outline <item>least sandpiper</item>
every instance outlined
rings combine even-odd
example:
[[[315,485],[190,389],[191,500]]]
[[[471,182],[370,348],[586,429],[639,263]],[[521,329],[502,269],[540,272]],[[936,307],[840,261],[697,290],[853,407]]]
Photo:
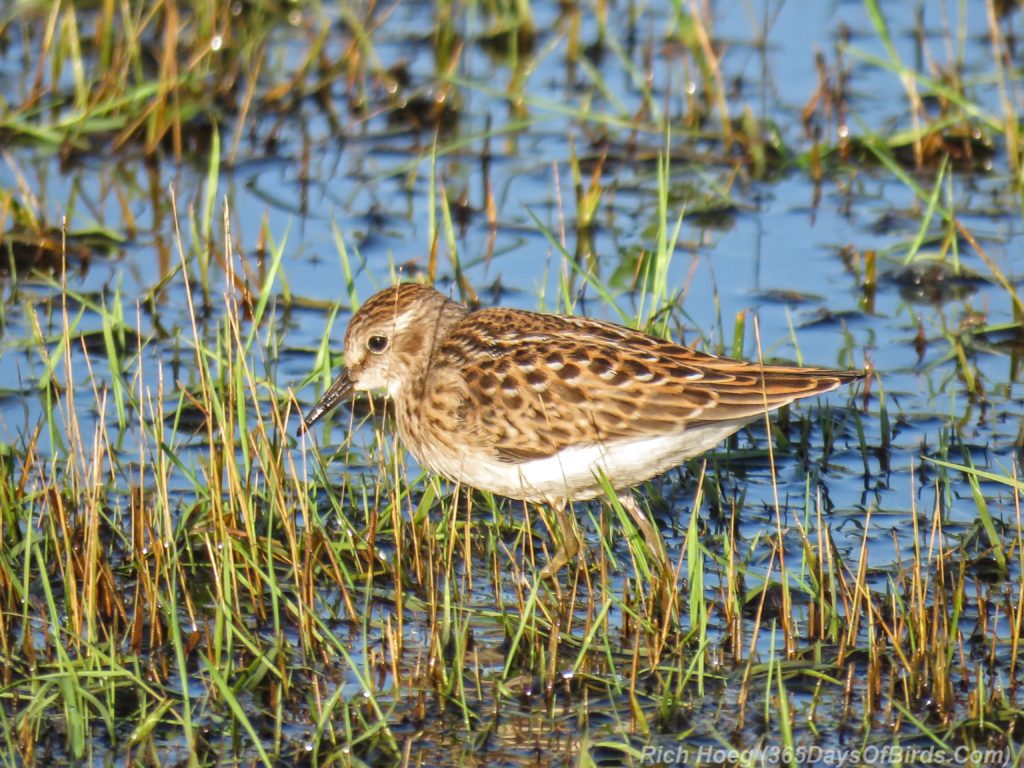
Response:
[[[601,496],[606,478],[656,554],[664,556],[660,536],[628,489],[704,452],[751,421],[793,401],[829,391],[862,377],[862,372],[758,364],[711,355],[625,327],[593,319],[499,308],[472,311],[428,286],[406,283],[387,288],[366,301],[350,321],[345,338],[345,367],[304,419],[306,429],[356,390],[383,390],[394,401],[399,436],[420,464],[457,483],[515,499],[548,504],[555,513],[563,541],[542,573],[553,574],[578,552],[579,539],[564,510],[569,502]]]

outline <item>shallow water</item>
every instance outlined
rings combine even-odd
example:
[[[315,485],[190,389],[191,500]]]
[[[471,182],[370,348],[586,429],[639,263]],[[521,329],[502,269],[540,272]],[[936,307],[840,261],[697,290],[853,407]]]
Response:
[[[577,274],[536,223],[613,290],[626,319],[641,306],[631,275],[638,252],[653,250],[658,221],[656,159],[667,144],[656,119],[662,111],[685,123],[695,64],[678,49],[676,5],[656,2],[611,7],[606,42],[590,59],[573,59],[565,50],[575,22],[581,42],[598,41],[601,27],[589,7],[577,15],[557,4],[535,4],[536,37],[514,66],[485,42],[494,20],[475,8],[456,26],[465,46],[454,81],[437,82],[433,3],[397,3],[374,33],[379,70],[409,81],[400,96],[389,95],[387,76],[368,84],[369,110],[362,111],[341,79],[328,90],[340,130],[317,99],[302,99],[284,120],[248,114],[234,166],[221,168],[215,202],[227,201],[238,264],[261,276],[271,261],[259,246],[264,235],[286,250],[271,310],[277,319],[255,366],[309,407],[323,383],[307,381],[328,321],[337,351],[350,310],[338,239],[344,242],[359,300],[399,278],[415,278],[428,268],[431,231],[440,229],[436,285],[451,290],[455,263],[484,304],[579,312],[622,321]],[[773,469],[764,453],[745,458],[742,449],[765,447],[764,427],[757,424],[713,456],[709,467],[725,498],[744,498],[735,529],[749,573],[776,579],[778,566],[762,535],[775,527],[775,491],[782,505],[788,557],[800,562],[800,528],[818,529],[812,513],[821,497],[837,551],[854,563],[864,540],[874,588],[884,593],[913,550],[912,508],[927,533],[933,509],[941,504],[945,535],[955,539],[974,530],[978,506],[965,479],[947,495],[934,483],[938,470],[921,459],[953,441],[948,460],[1011,476],[1021,432],[1020,338],[1010,297],[982,258],[963,240],[939,269],[921,261],[936,248],[926,243],[912,265],[904,264],[924,209],[903,182],[874,162],[852,162],[827,173],[818,185],[796,165],[754,179],[750,167],[723,153],[712,129],[704,141],[680,128],[671,137],[669,228],[685,213],[666,281],[678,300],[670,325],[687,342],[729,351],[738,313],[755,314],[764,356],[829,367],[873,367],[876,375],[867,404],[843,390],[793,408],[794,416],[811,414],[807,462],[782,449]],[[129,332],[145,339],[141,387],[156,396],[158,366],[168,408],[199,382],[190,363],[193,314],[180,274],[146,299],[179,262],[168,190],[173,190],[186,244],[201,240],[208,157],[200,150],[179,166],[164,158],[146,166],[135,150],[89,153],[69,167],[35,143],[7,146],[0,168],[0,190],[33,203],[38,216],[73,233],[103,227],[124,239],[68,260],[69,315],[79,333],[104,327],[97,306],[120,307]],[[812,151],[799,115],[819,84],[813,58],[819,50],[834,69],[839,39],[872,56],[887,56],[863,4],[784,1],[765,18],[745,3],[715,4],[714,26],[733,118],[752,109],[793,153]],[[572,752],[582,734],[641,747],[661,741],[631,731],[625,687],[629,660],[616,656],[607,677],[571,683],[552,709],[524,693],[519,717],[495,702],[487,681],[479,705],[503,710],[486,752],[486,764],[551,764]],[[49,278],[5,275],[0,376],[0,441],[21,446],[51,406],[37,385],[64,329],[59,271]],[[925,48],[913,37],[915,4],[887,4],[885,10],[900,59],[946,61],[950,44],[962,59],[971,95],[983,109],[1000,114],[982,3],[923,3]],[[972,171],[955,166],[942,197],[1017,288],[1024,240],[1004,148]],[[896,76],[847,48],[849,131],[859,137],[909,129],[907,97]],[[128,465],[138,453],[138,428],[118,425],[111,405],[99,406],[95,391],[111,390],[112,373],[101,341],[86,358],[77,347],[71,355],[76,413],[86,436],[102,418]],[[487,589],[490,562],[479,562],[466,620],[480,653],[495,655],[475,668],[499,678],[509,625],[484,614],[504,611],[523,597],[515,586],[495,595]],[[300,64],[313,31],[329,25],[327,52],[336,57],[352,39],[347,22],[324,9],[297,9],[297,23],[275,29],[271,55],[282,81]],[[646,489],[673,560],[681,558],[696,488],[695,465],[669,474]],[[756,743],[759,725],[733,722],[729,664],[723,662],[717,694],[661,735],[705,740],[734,730]],[[423,764],[446,762],[455,747],[476,755],[456,714],[435,703],[421,721],[436,727],[414,753]],[[584,181],[605,150],[604,192],[589,243],[579,230],[569,157],[583,157]],[[191,264],[200,337],[215,334],[224,308],[222,268],[214,263],[207,307]],[[426,611],[406,610],[403,668],[409,677],[430,653]],[[793,683],[794,707],[814,706],[823,720],[844,724],[849,715],[839,689],[802,691]],[[984,399],[967,393],[948,339],[974,326],[991,328],[983,341],[963,335]],[[436,102],[442,92],[452,113],[442,132],[411,125],[400,100]],[[1012,524],[1016,514],[1010,487],[983,479],[980,486],[994,517]],[[377,481],[377,459],[329,464],[327,478]],[[450,244],[432,205],[431,174],[438,194],[462,202]],[[615,516],[599,506],[579,510],[590,550],[603,559],[596,523]],[[627,544],[620,538],[610,556],[616,590],[634,578]],[[704,510],[707,548],[719,552],[730,514]],[[347,698],[358,698],[363,685],[341,662],[326,674]],[[21,40],[16,35],[0,61],[7,83],[18,83]],[[857,265],[868,251],[878,252],[878,285],[865,287]],[[383,639],[353,630],[355,667]],[[391,724],[401,735],[411,698],[398,690]],[[353,444],[375,456],[380,442],[370,425],[360,429]],[[393,606],[374,602],[367,626],[382,633]],[[836,441],[822,468],[822,419],[837,424]],[[797,740],[838,746],[840,727],[831,735],[798,729]],[[755,650],[769,658],[779,642],[764,621]],[[202,453],[205,436],[181,434],[182,457]],[[222,151],[228,152],[239,116],[228,114],[220,126]],[[324,435],[325,452],[345,439],[346,416]],[[713,596],[725,575],[709,561],[705,590]],[[724,647],[730,629],[712,617],[708,637]],[[889,448],[882,447],[881,393],[893,431]],[[493,190],[497,221],[490,227],[484,213],[484,189]],[[194,484],[174,475],[170,486],[187,500]],[[399,685],[388,673],[377,687],[383,701]],[[615,608],[608,615],[609,635],[628,622]],[[937,167],[909,176],[930,190]],[[743,356],[758,357],[749,320]],[[59,438],[43,432],[39,449],[49,455]],[[872,451],[862,458],[855,419]],[[589,596],[576,604],[582,620],[593,608]],[[835,140],[835,123],[820,123],[829,143]],[[952,273],[950,263],[969,269],[977,280]],[[522,516],[521,505],[506,505],[499,514]],[[292,448],[309,465],[304,443]],[[565,283],[574,307],[562,304]],[[300,724],[291,739],[308,738]]]

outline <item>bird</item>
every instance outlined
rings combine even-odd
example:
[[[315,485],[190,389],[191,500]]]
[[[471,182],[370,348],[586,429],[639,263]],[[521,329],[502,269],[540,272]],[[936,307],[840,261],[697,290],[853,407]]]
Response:
[[[552,508],[562,540],[539,575],[546,577],[555,574],[578,553],[581,541],[565,511],[571,503],[602,496],[609,485],[644,537],[652,553],[667,563],[661,535],[633,497],[631,488],[705,452],[747,424],[798,399],[825,393],[865,376],[862,371],[759,364],[710,354],[620,325],[583,316],[552,314],[498,307],[471,310],[428,285],[406,282],[385,288],[364,302],[352,317],[344,337],[345,366],[306,415],[300,429],[304,433],[333,408],[359,391],[382,391],[393,401],[398,437],[420,465],[458,484]]]

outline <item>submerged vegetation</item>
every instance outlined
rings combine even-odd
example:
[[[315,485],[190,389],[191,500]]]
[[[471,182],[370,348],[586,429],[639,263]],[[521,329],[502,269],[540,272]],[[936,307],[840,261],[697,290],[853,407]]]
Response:
[[[298,3],[71,3],[43,0],[0,10],[0,356],[0,764],[590,765],[822,761],[1019,764],[1024,600],[1021,362],[1022,358],[1020,76],[1014,57],[1018,4],[979,0],[913,4],[912,12],[865,0],[856,27],[823,16],[830,34],[789,60],[773,52],[790,11],[785,0],[766,18],[717,18],[710,3],[345,3],[338,9]],[[653,586],[648,552],[629,515],[611,501],[576,505],[586,551],[554,580],[536,578],[550,554],[547,511],[445,484],[417,469],[394,439],[386,402],[359,400],[313,436],[298,436],[298,416],[337,369],[340,332],[360,300],[394,279],[425,279],[476,305],[501,302],[604,316],[732,355],[871,369],[863,387],[788,410],[714,450],[641,490],[675,567],[676,590]]]

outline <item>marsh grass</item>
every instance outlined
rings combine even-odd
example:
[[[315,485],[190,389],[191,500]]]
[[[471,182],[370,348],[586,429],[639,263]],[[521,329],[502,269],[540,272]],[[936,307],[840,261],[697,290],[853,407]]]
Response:
[[[237,249],[237,220],[221,174],[240,159],[250,126],[268,144],[301,104],[313,102],[332,131],[363,129],[385,114],[388,136],[413,133],[421,149],[381,173],[428,180],[426,280],[451,280],[460,299],[482,305],[488,294],[473,278],[496,257],[501,211],[489,168],[501,143],[558,118],[584,128],[590,143],[570,141],[564,191],[557,162],[552,170],[557,227],[531,208],[530,231],[549,249],[556,294],[538,296],[539,308],[572,311],[585,296],[614,318],[661,335],[679,335],[686,287],[670,282],[687,220],[725,221],[744,212],[742,185],[800,168],[818,188],[860,162],[910,191],[916,207],[895,215],[907,233],[891,250],[854,252],[848,260],[868,316],[895,270],[924,267],[968,282],[965,256],[977,256],[1017,322],[941,326],[921,343],[943,346],[931,370],[956,359],[934,389],[954,388],[979,405],[998,388],[979,364],[1024,318],[1016,276],[991,257],[957,196],[954,177],[983,167],[994,139],[1019,181],[1017,78],[994,2],[986,2],[1000,114],[980,104],[955,59],[920,72],[899,58],[882,6],[868,0],[869,16],[886,55],[871,55],[841,40],[833,66],[819,57],[819,87],[802,116],[814,138],[805,156],[784,145],[769,119],[731,102],[711,16],[698,1],[676,6],[659,55],[651,38],[636,53],[637,18],[614,24],[605,5],[566,7],[567,78],[593,89],[594,100],[555,104],[531,93],[531,62],[555,51],[528,2],[471,4],[488,28],[482,40],[465,39],[456,3],[436,6],[431,82],[424,84],[386,57],[386,16],[369,4],[344,7],[344,46],[330,46],[331,25],[300,13],[297,59],[282,77],[267,58],[285,9],[261,5],[234,16],[225,5],[44,4],[0,21],[27,41],[32,74],[19,101],[3,105],[0,136],[77,162],[107,147],[139,157],[204,158],[205,186],[183,209],[172,192],[173,257],[148,295],[134,300],[119,283],[100,293],[78,288],[83,262],[125,242],[136,230],[131,205],[120,203],[122,229],[79,227],[51,221],[15,162],[16,189],[0,191],[5,277],[18,304],[0,303],[4,328],[17,313],[26,333],[12,343],[34,363],[27,393],[42,406],[0,456],[0,763],[14,765],[121,761],[127,764],[425,764],[464,761],[593,765],[643,762],[645,746],[679,744],[808,746],[840,730],[859,748],[911,744],[998,749],[1007,762],[1020,762],[1020,645],[1024,616],[1024,533],[1017,468],[982,465],[959,431],[967,417],[951,404],[936,442],[904,476],[892,471],[903,414],[879,371],[850,402],[795,407],[639,493],[665,537],[669,575],[617,503],[576,505],[584,553],[552,581],[537,579],[557,537],[547,511],[442,483],[406,462],[385,403],[372,399],[340,412],[315,437],[296,437],[300,390],[325,386],[339,366],[336,338],[359,302],[363,257],[349,231],[333,223],[341,303],[323,312],[324,332],[308,356],[308,380],[287,382],[281,372],[294,313],[307,309],[289,280],[290,237],[262,224],[255,259]],[[891,73],[906,89],[908,127],[880,134],[851,120],[852,60]],[[615,200],[626,189],[647,194],[646,245],[611,273],[603,272],[595,235],[623,215]],[[719,353],[776,355],[747,313],[726,324],[719,315],[715,334],[696,342]],[[469,92],[507,98],[510,120],[455,130]],[[467,46],[480,44],[511,74],[507,89],[462,76]],[[862,468],[863,501],[834,507],[827,485]],[[462,253],[460,231],[476,218],[490,233],[483,254]],[[615,61],[639,98],[635,112],[620,98],[600,55]],[[901,510],[882,509],[869,489],[883,482],[906,486]],[[474,164],[483,183],[476,193],[442,166],[453,158]],[[167,330],[168,292],[186,304],[190,325]],[[668,97],[678,72],[686,79],[684,120],[676,120]],[[862,360],[850,331],[831,362],[838,365]],[[598,17],[596,40],[581,38],[583,13]],[[378,274],[380,284],[404,277],[393,261]],[[974,525],[949,513],[967,504]],[[344,94],[346,113],[330,97],[332,85]]]
[[[966,556],[943,538],[940,504],[925,516],[911,509],[915,545],[880,586],[867,558],[873,511],[865,513],[863,546],[850,561],[834,548],[821,496],[808,474],[803,520],[794,531],[776,515],[766,569],[750,558],[760,547],[727,534],[708,540],[702,519],[707,469],[699,470],[685,535],[674,555],[682,591],[674,608],[649,587],[651,568],[643,544],[619,546],[629,516],[583,516],[589,542],[584,558],[553,585],[536,580],[545,544],[533,513],[407,476],[399,449],[381,430],[366,459],[346,440],[333,456],[294,442],[295,402],[274,386],[267,341],[276,334],[275,266],[262,287],[235,273],[228,214],[224,216],[223,317],[212,334],[192,328],[190,378],[172,383],[146,337],[131,345],[115,343],[138,318],[116,294],[111,305],[96,305],[106,328],[101,354],[76,336],[75,307],[86,300],[65,286],[56,346],[39,330],[36,344],[57,396],[41,431],[55,446],[52,460],[26,442],[16,471],[4,474],[3,496],[15,503],[5,530],[1,648],[18,662],[5,668],[5,745],[29,762],[55,754],[83,760],[95,751],[98,734],[140,760],[165,758],[169,733],[200,763],[228,750],[265,763],[310,752],[319,760],[401,760],[413,748],[396,723],[460,722],[470,753],[504,738],[496,724],[525,706],[539,726],[567,706],[582,727],[606,706],[623,721],[612,731],[654,741],[663,733],[685,734],[704,701],[735,690],[737,726],[756,721],[778,730],[782,745],[804,743],[813,721],[797,718],[790,688],[812,681],[811,706],[833,707],[845,697],[853,723],[905,722],[943,744],[974,743],[976,720],[999,732],[1013,722],[1002,695],[980,689],[966,720],[959,720],[956,689],[971,672],[966,638],[997,655],[1020,644],[1019,567],[1015,597],[964,632],[964,602],[977,584]],[[1008,547],[1020,558],[1021,523],[1002,532],[976,493],[990,557],[1006,563]],[[606,737],[598,745],[568,739],[563,752],[607,749],[635,760],[636,745]],[[84,435],[78,416],[83,392],[91,392],[100,416],[96,432]],[[328,470],[340,460],[366,462],[373,472],[336,482]],[[182,237],[177,278],[193,297],[192,263]],[[109,428],[135,430],[138,448],[126,457]],[[78,358],[110,384],[74,381]],[[179,429],[190,409],[199,415],[196,435]],[[293,717],[309,711],[311,721],[295,736]],[[360,433],[354,412],[340,432]],[[998,631],[1001,610],[1012,629],[1008,638]],[[228,729],[210,729],[213,714]]]

